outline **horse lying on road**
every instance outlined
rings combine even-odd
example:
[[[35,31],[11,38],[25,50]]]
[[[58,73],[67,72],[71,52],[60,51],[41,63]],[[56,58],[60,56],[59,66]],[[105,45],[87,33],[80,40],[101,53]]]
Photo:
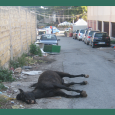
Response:
[[[63,77],[75,78],[76,77],[83,77],[87,78],[90,76],[88,75],[83,74],[77,75],[72,75],[67,73],[55,71],[48,70],[44,72],[43,72],[40,76],[37,83],[36,83],[32,85],[31,86],[31,87],[35,87],[35,89],[34,90],[29,92],[24,92],[21,88],[20,90],[19,88],[20,92],[16,97],[17,100],[20,100],[27,103],[28,104],[34,104],[36,103],[35,99],[37,99],[49,97],[60,96],[68,98],[72,98],[87,97],[87,96],[86,92],[81,90],[77,90],[69,88],[70,85],[78,84],[82,85],[86,85],[87,83],[87,81],[85,81],[78,83],[73,82],[69,83],[64,83],[64,81]],[[69,95],[60,90],[60,89],[64,89],[68,91],[74,91],[80,94],[78,95]]]

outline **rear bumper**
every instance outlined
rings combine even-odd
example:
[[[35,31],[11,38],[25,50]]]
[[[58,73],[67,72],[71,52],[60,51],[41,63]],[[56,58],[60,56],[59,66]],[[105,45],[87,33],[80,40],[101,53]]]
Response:
[[[100,44],[100,42],[93,42],[95,46],[110,46],[110,42],[105,42],[105,44]]]

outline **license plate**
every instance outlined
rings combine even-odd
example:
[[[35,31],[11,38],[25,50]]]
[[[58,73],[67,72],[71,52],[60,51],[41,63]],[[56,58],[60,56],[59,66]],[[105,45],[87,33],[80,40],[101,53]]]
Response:
[[[105,44],[105,42],[100,42],[97,44]]]

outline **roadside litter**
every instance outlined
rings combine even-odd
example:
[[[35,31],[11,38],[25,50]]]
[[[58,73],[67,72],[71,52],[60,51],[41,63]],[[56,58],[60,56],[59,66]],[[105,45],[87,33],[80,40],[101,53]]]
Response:
[[[32,69],[32,66],[24,66],[21,68],[26,69]]]
[[[42,71],[33,71],[25,72],[27,71],[22,71],[22,74],[31,75],[35,75],[42,74]]]
[[[11,109],[22,109],[26,108],[22,105],[15,105],[11,107],[13,108]]]

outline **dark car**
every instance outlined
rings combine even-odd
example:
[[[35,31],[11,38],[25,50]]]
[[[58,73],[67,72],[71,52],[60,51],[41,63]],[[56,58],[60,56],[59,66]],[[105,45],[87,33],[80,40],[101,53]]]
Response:
[[[77,39],[77,35],[79,31],[78,29],[77,31],[73,32],[73,39]]]
[[[84,44],[85,42],[88,46],[90,44],[90,40],[94,32],[100,32],[96,30],[88,30],[88,31],[84,40]]]
[[[110,44],[110,38],[107,32],[96,32],[92,35],[91,44],[92,48],[94,48],[96,46],[108,46],[109,48]]]
[[[52,34],[42,34],[42,35],[39,41],[40,43],[44,43],[44,45],[58,45],[58,41],[61,39],[57,39],[56,35]]]

